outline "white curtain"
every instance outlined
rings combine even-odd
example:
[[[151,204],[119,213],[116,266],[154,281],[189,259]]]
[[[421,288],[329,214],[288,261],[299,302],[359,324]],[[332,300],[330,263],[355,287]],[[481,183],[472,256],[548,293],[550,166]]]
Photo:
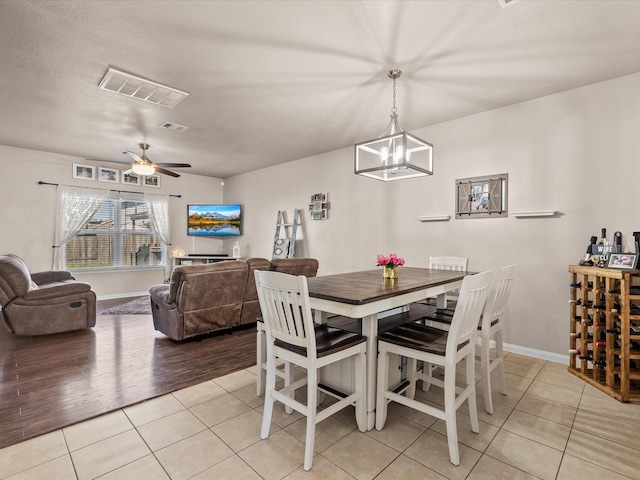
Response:
[[[82,229],[93,215],[100,207],[106,199],[109,194],[109,190],[59,185],[57,189],[57,201],[56,228],[54,242],[54,249],[53,270],[61,270],[65,268],[65,261],[61,253],[61,247],[65,245],[76,233]]]
[[[167,195],[158,195],[145,193],[144,198],[148,209],[152,227],[155,233],[163,244],[167,246],[171,244],[170,237],[169,204]]]

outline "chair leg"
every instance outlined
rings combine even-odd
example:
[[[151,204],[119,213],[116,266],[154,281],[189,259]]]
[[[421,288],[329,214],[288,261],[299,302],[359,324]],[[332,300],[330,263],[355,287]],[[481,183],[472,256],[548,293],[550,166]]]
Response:
[[[282,372],[284,376],[284,386],[287,387],[294,381],[294,370],[291,366],[290,362],[286,361],[282,367]],[[288,414],[293,414],[293,409],[290,405],[285,405],[285,412]],[[295,392],[291,392],[290,397],[293,398],[295,397]]]
[[[257,373],[256,386],[257,396],[262,396],[265,392],[265,380],[266,372],[264,367],[266,364],[266,334],[259,324],[257,327],[256,350]]]
[[[479,433],[479,425],[477,409],[477,404],[475,386],[475,353],[472,349],[466,358],[466,382],[465,389],[471,389],[471,392],[467,399],[472,430],[475,433]]]
[[[450,369],[448,365],[445,369],[444,388],[444,405],[447,437],[451,463],[455,465],[460,465],[458,441],[457,436],[456,401],[455,367],[454,363]]]
[[[409,385],[406,391],[405,395],[409,398],[414,399],[416,390],[417,362],[416,358],[407,358],[407,378]],[[425,362],[422,368],[426,368],[427,365],[431,366]]]
[[[431,378],[434,374],[434,366],[430,363],[424,362],[423,365],[423,374]],[[430,389],[431,383],[423,378],[422,387],[422,391],[426,392]]]
[[[307,390],[307,413],[306,432],[305,445],[304,468],[305,471],[309,471],[312,467],[314,451],[315,430],[316,424],[318,385],[318,372],[317,368],[310,368],[307,373],[308,377]]]
[[[276,365],[276,359],[272,355],[268,355],[267,364],[266,383],[262,425],[261,430],[261,438],[264,439],[268,438],[273,411],[274,402],[273,393],[275,389],[276,371],[275,373]]]
[[[502,330],[498,330],[495,335],[496,349],[496,358],[497,359],[493,360],[498,362],[497,368],[500,387],[500,393],[504,395],[508,393],[507,389],[504,365],[503,338],[503,334]]]
[[[386,421],[387,413],[387,400],[385,394],[389,380],[388,378],[389,364],[389,352],[380,349],[378,356],[377,367],[377,382],[375,428],[378,430],[382,430]]]
[[[481,347],[480,345],[481,353],[481,371],[483,394],[485,407],[485,411],[489,414],[493,414],[493,412],[490,372],[490,340],[489,336],[481,338]]]
[[[354,358],[355,391],[360,394],[360,398],[355,402],[356,420],[358,428],[362,433],[367,431],[366,417],[367,417],[365,384],[366,370],[366,357],[365,353],[360,353]]]

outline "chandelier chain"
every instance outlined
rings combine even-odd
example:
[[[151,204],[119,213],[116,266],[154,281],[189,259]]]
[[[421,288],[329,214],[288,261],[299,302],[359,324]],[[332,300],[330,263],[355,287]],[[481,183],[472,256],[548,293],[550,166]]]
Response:
[[[393,106],[391,110],[392,116],[394,116],[397,114],[396,101],[396,79],[394,76],[393,81]]]

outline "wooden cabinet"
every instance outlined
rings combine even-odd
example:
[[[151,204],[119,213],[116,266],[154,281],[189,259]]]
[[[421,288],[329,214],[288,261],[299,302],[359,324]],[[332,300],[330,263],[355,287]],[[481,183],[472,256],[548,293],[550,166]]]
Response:
[[[617,270],[595,267],[569,266],[571,279],[570,294],[570,340],[569,371],[602,391],[623,402],[640,401],[640,270]]]

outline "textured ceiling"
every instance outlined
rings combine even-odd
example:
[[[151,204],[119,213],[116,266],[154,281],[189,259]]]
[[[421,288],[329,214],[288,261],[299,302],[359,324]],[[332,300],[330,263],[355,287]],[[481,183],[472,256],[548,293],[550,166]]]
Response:
[[[392,84],[385,74],[391,67],[404,70],[397,87],[397,104],[401,126],[410,130],[640,71],[640,1],[603,1],[523,0],[503,9],[497,0],[419,1],[57,1],[1,0],[0,9],[0,144],[75,156],[94,161],[127,162],[122,150],[139,151],[137,144],[144,141],[152,145],[147,155],[156,162],[191,162],[190,172],[222,178],[349,146],[380,135],[388,123],[392,99]],[[167,109],[96,88],[109,66],[191,93],[177,108]],[[165,121],[190,127],[182,134],[158,127]]]

